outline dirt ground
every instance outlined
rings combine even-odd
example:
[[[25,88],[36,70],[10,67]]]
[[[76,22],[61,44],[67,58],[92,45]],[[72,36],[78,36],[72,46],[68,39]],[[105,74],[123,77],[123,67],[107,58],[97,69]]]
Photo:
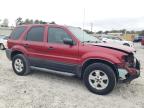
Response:
[[[137,55],[141,62],[141,77],[131,82],[131,84],[120,84],[109,94],[104,96],[100,96],[92,93],[87,90],[81,80],[77,78],[69,76],[65,76],[48,73],[42,72],[33,72],[32,74],[25,76],[17,76],[13,71],[11,66],[11,62],[7,59],[5,55],[5,51],[0,51],[0,108],[144,108],[144,54],[144,47],[140,46],[140,44],[136,44],[135,46],[137,50]]]

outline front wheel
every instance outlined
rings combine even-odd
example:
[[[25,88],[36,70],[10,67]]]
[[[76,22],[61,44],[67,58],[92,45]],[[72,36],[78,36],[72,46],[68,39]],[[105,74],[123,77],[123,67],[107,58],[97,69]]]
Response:
[[[83,77],[84,82],[86,86],[88,89],[89,90],[94,93],[97,94],[102,95],[110,93],[112,91],[116,84],[116,77],[113,70],[108,65],[101,63],[95,63],[93,64],[88,66],[85,71]]]
[[[14,72],[18,75],[22,75],[20,76],[28,74],[30,72],[29,65],[28,61],[25,56],[21,54],[19,54],[15,55],[12,59],[12,65]]]

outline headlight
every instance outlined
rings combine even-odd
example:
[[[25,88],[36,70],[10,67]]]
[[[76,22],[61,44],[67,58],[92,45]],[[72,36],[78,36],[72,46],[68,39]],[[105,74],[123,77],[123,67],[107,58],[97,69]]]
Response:
[[[135,61],[136,59],[132,53],[126,56],[123,56],[123,58],[128,66],[129,67],[135,67]]]

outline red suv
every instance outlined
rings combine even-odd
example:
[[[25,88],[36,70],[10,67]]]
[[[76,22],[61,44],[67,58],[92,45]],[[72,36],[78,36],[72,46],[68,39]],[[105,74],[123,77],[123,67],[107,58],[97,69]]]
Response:
[[[117,46],[109,44],[103,43],[99,43],[95,37],[89,35],[79,28],[69,26],[53,25],[47,24],[45,25],[24,25],[16,27],[8,40],[8,49],[6,49],[6,54],[9,59],[12,60],[12,65],[14,72],[18,75],[25,75],[29,73],[33,70],[42,70],[44,71],[55,70],[51,72],[68,73],[73,74],[83,79],[86,86],[91,92],[102,95],[106,94],[112,91],[118,82],[125,82],[130,81],[140,76],[140,65],[139,61],[135,57],[135,50],[129,47],[123,46]]]

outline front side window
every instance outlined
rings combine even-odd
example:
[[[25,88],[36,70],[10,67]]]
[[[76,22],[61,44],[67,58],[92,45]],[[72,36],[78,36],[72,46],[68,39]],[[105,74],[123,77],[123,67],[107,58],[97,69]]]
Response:
[[[44,27],[32,27],[28,33],[27,32],[26,40],[29,41],[33,41],[42,42],[44,38]]]
[[[67,39],[71,39],[71,38],[63,29],[59,28],[56,28],[52,27],[48,29],[48,42],[51,43],[58,43],[63,44],[63,40],[66,38]]]
[[[19,38],[24,31],[25,31],[25,27],[18,27],[16,28],[15,28],[13,32],[11,34],[10,38],[15,40],[19,39]]]

